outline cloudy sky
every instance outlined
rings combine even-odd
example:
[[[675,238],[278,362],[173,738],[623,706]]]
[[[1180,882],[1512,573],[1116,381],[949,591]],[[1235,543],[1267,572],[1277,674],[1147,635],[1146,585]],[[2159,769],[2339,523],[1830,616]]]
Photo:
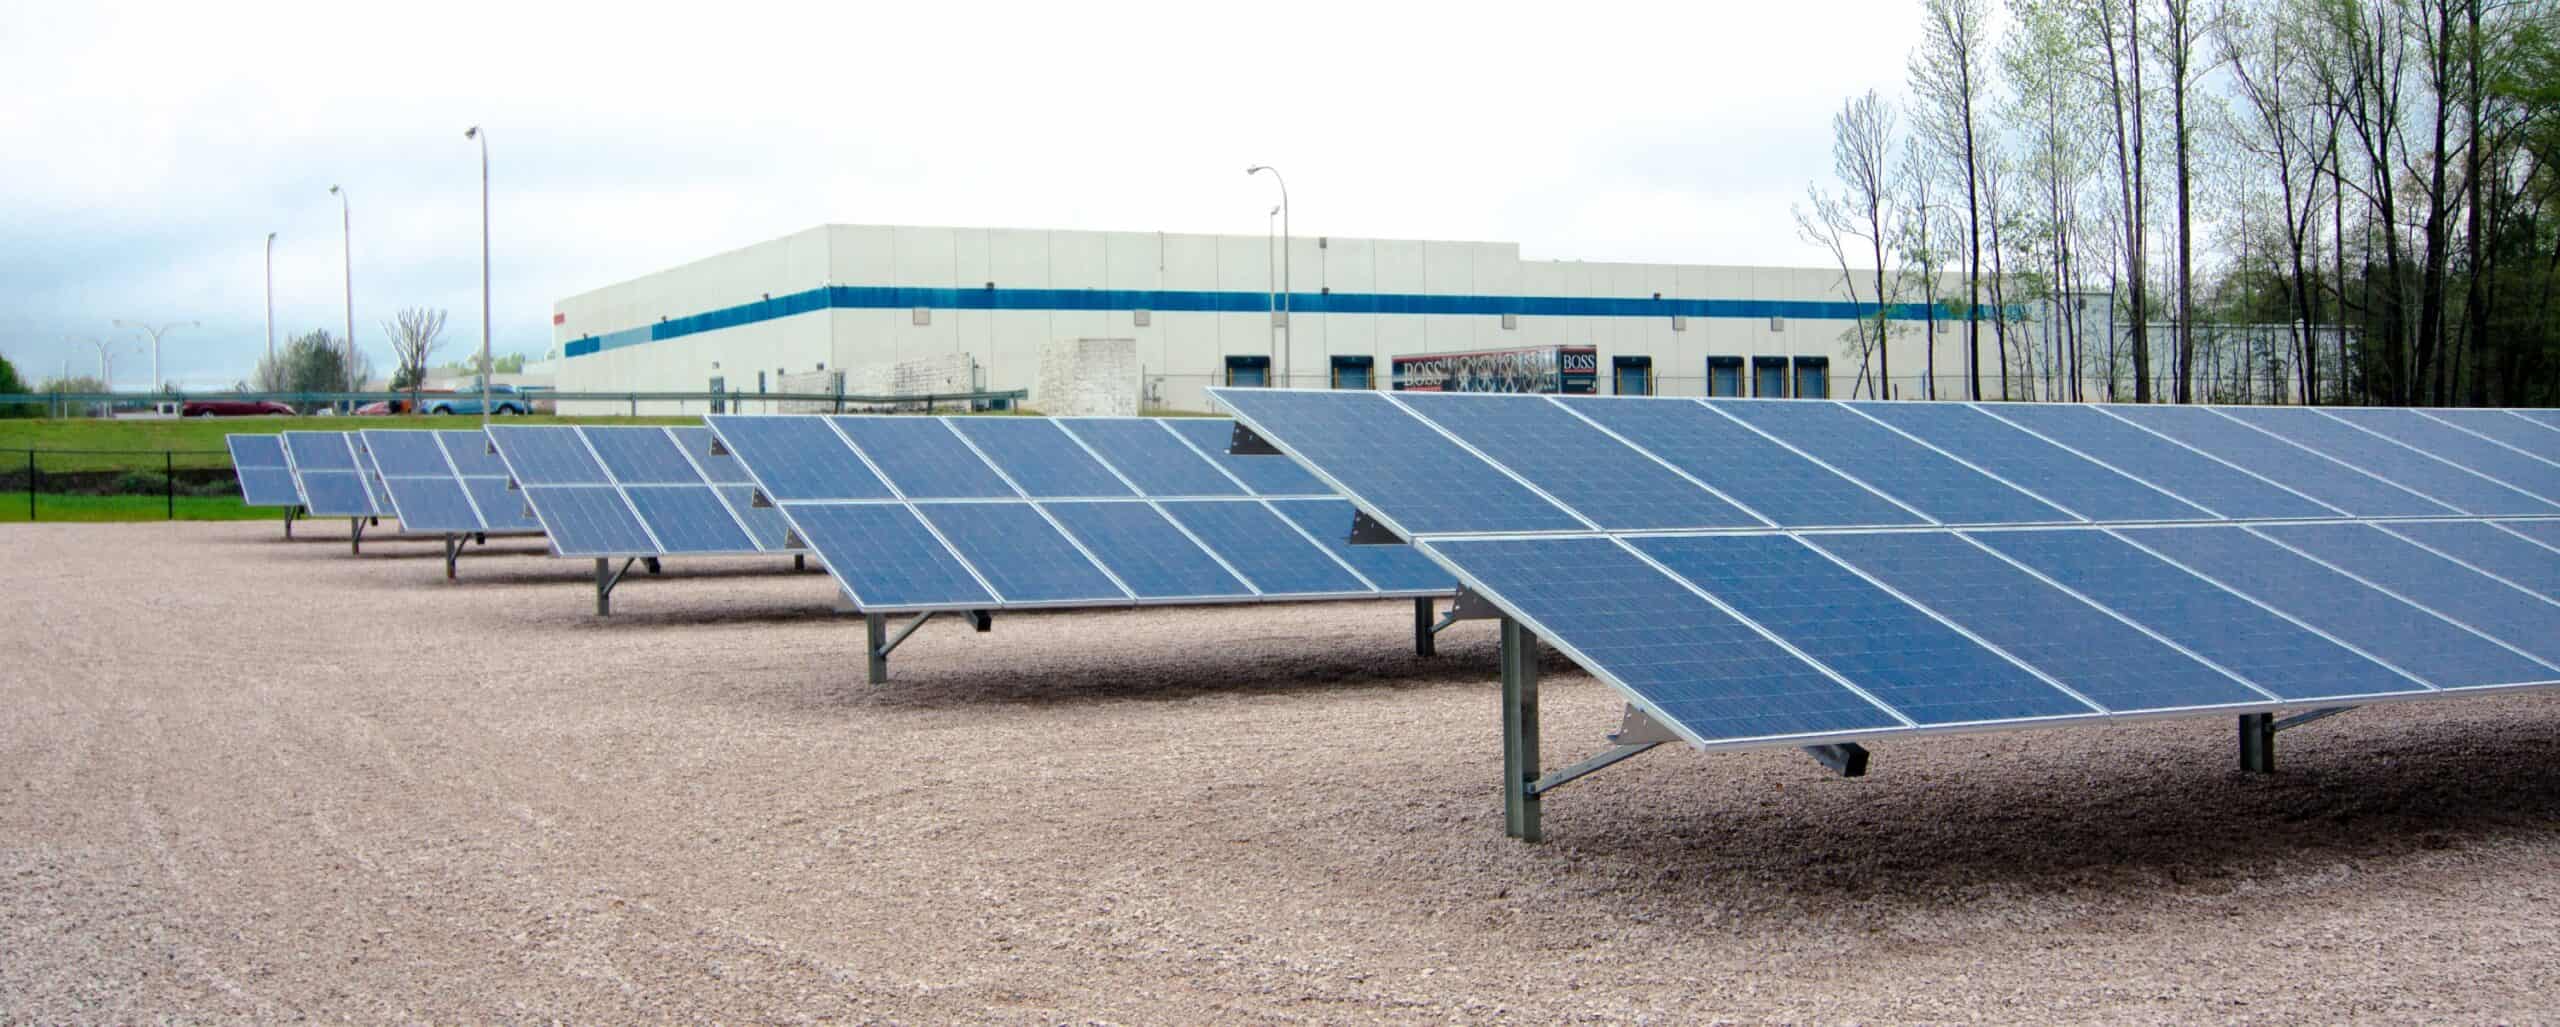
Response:
[[[351,198],[356,337],[387,364],[381,322],[402,305],[448,307],[451,356],[478,344],[478,152],[462,130],[486,125],[492,162],[496,349],[541,354],[554,299],[825,222],[1260,233],[1274,187],[1241,169],[1265,161],[1288,173],[1299,233],[1518,241],[1529,257],[1806,265],[1824,257],[1795,238],[1787,206],[1828,169],[1828,117],[1847,94],[1898,87],[1919,19],[1910,0],[1422,5],[1367,3],[908,3],[547,5],[509,4],[0,4],[0,288],[0,350],[32,378],[98,367],[89,337],[119,340],[117,384],[139,388],[150,379],[145,344],[112,320],[202,321],[166,336],[162,377],[208,387],[241,378],[264,348],[262,241],[273,231],[277,334],[342,328],[339,183]]]

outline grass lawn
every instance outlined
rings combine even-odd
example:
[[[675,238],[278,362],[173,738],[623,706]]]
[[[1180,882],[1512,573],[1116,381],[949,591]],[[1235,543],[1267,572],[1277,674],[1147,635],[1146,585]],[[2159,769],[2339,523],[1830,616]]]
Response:
[[[36,521],[44,522],[162,521],[168,518],[167,500],[161,496],[97,496],[39,493],[36,497]],[[283,519],[281,508],[246,506],[237,496],[178,496],[174,503],[178,520],[238,520]],[[24,523],[28,521],[28,496],[27,492],[0,492],[0,523]]]
[[[477,429],[478,417],[399,416],[395,417],[273,417],[118,420],[90,418],[54,419],[0,419],[0,473],[24,467],[26,449],[40,450],[39,465],[44,472],[127,469],[157,471],[163,466],[161,451],[174,451],[174,466],[179,469],[230,468],[225,434],[268,433],[290,430],[341,431],[369,429]],[[700,415],[655,417],[510,417],[497,419],[501,423],[658,424],[699,425]],[[69,452],[85,450],[140,451],[104,454]],[[23,492],[18,515],[23,520]]]

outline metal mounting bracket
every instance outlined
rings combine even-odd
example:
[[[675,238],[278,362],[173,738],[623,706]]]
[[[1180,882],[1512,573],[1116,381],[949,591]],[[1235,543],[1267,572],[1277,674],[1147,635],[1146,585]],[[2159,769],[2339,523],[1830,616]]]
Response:
[[[708,453],[713,456],[727,456],[732,455],[723,440],[715,434],[711,439]]]
[[[894,649],[934,616],[934,611],[925,611],[917,614],[893,634],[887,630],[887,614],[866,613],[868,681],[872,684],[884,684],[888,679],[888,657]],[[985,611],[971,611],[972,619],[982,615]]]
[[[975,631],[979,633],[989,633],[992,629],[992,611],[986,610],[970,610],[965,614]]]
[[[1835,743],[1801,747],[1803,751],[1824,766],[1845,778],[1863,777],[1868,769],[1869,751],[1857,743]]]
[[[1355,510],[1354,519],[1348,540],[1351,545],[1403,545],[1406,540],[1365,513]]]
[[[596,615],[601,617],[610,615],[610,594],[637,560],[626,558],[619,569],[613,567],[611,558],[598,557],[595,561]]]
[[[1471,589],[1461,587],[1456,594],[1451,607],[1429,630],[1435,635],[1458,621],[1499,619],[1504,615],[1493,604]]]
[[[763,509],[770,509],[776,506],[760,486],[751,492],[750,508]]]
[[[2243,772],[2268,774],[2275,771],[2275,734],[2354,710],[2356,706],[2339,706],[2314,709],[2279,719],[2272,713],[2245,714],[2238,718],[2240,766]]]
[[[1240,421],[1233,422],[1229,450],[1230,455],[1267,456],[1280,456],[1282,452]]]

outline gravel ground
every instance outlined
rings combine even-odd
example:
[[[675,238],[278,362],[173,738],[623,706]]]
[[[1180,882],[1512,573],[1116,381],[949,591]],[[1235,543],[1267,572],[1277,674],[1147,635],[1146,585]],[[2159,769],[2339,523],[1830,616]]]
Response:
[[[2551,1021],[2560,1009],[2560,712],[2541,694],[2365,710],[2284,735],[2278,776],[2238,775],[2227,719],[1909,741],[1879,747],[1868,779],[1830,779],[1801,754],[1655,752],[1551,797],[1543,846],[1502,837],[1493,630],[1482,622],[1453,628],[1435,660],[1410,655],[1408,607],[1394,603],[999,616],[991,635],[937,620],[899,650],[889,686],[863,684],[859,623],[833,614],[829,581],[752,559],[682,565],[623,586],[609,622],[590,617],[589,565],[498,542],[448,584],[429,545],[374,542],[360,558],[323,522],[285,543],[274,523],[6,527],[0,543],[0,1021],[747,1021],[956,1022]],[[1605,687],[1553,660],[1543,695],[1551,767],[1597,750],[1618,709]]]

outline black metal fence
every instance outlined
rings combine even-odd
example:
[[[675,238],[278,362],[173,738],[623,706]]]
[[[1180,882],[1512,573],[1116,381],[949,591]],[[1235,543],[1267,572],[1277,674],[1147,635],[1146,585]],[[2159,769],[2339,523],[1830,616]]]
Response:
[[[225,450],[183,449],[32,449],[0,450],[8,458],[0,468],[0,521],[69,521],[179,519],[183,505],[190,515],[207,513],[206,506],[225,513],[237,505],[238,487]],[[233,516],[250,515],[245,508]]]

